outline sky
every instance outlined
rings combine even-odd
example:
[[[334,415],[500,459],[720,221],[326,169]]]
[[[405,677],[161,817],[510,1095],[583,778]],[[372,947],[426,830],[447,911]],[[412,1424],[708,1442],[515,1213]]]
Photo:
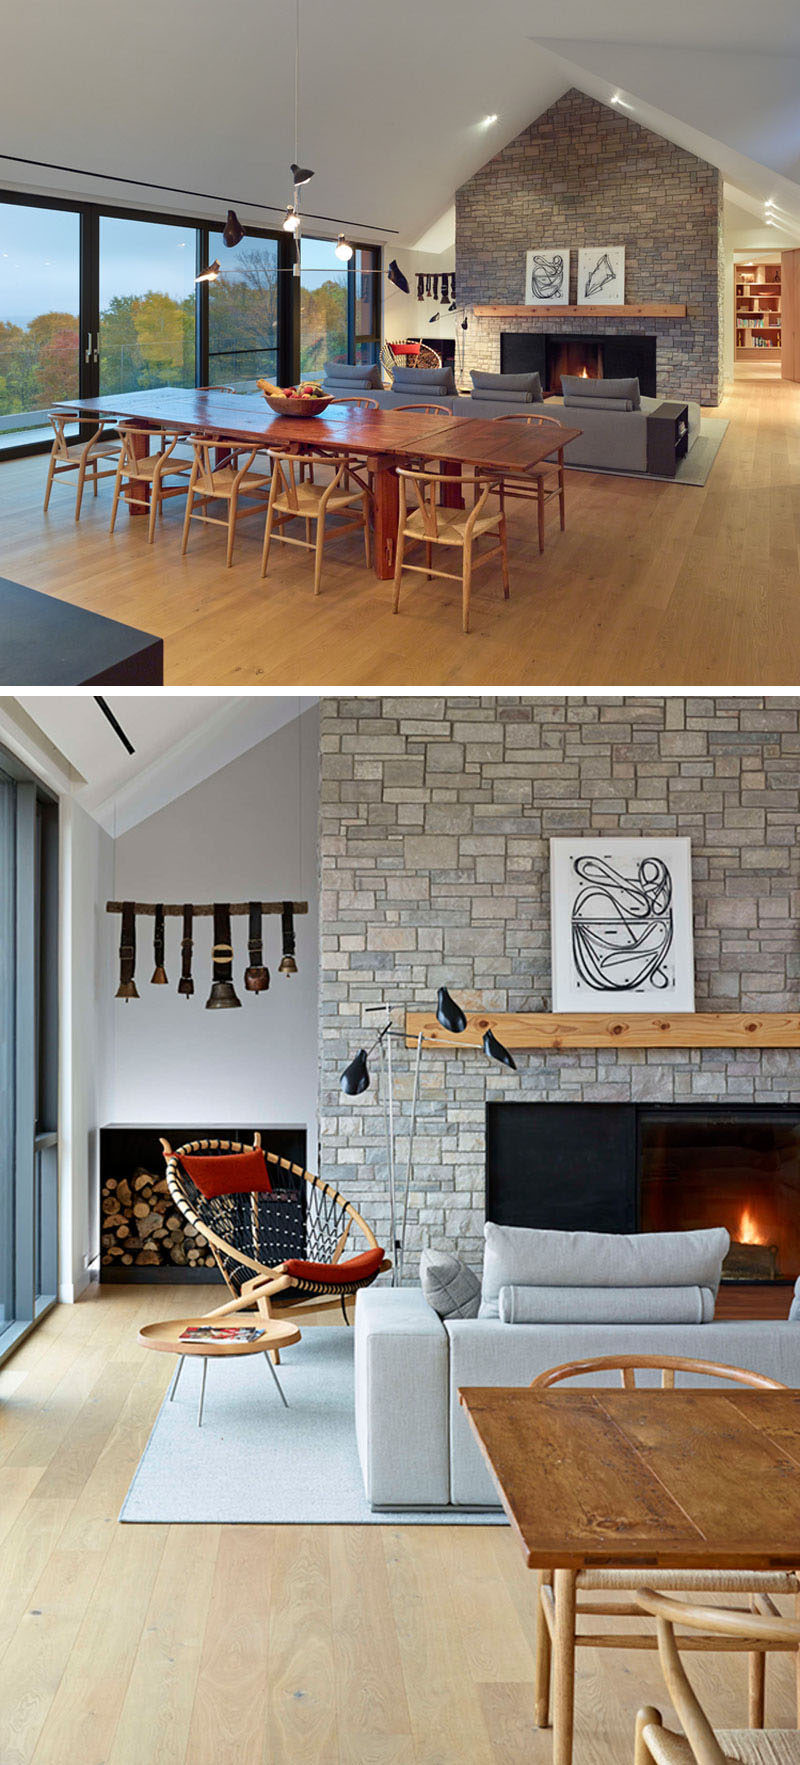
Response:
[[[76,213],[0,202],[0,320],[25,326],[35,315],[53,310],[78,314],[79,219]],[[115,295],[145,294],[153,289],[182,301],[192,291],[195,272],[195,232],[191,227],[101,217],[101,264],[100,297],[101,312]],[[333,243],[307,239],[304,243],[304,282],[318,283],[323,277],[307,271],[343,271],[344,265],[335,257]],[[235,251],[227,255],[217,236],[211,236],[212,253],[235,262]]]

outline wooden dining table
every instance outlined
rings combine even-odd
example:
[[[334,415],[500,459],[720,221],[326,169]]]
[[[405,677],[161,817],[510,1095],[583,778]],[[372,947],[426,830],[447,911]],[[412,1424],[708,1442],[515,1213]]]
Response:
[[[345,402],[331,404],[319,418],[309,419],[275,416],[260,394],[231,394],[193,389],[165,387],[61,402],[52,408],[85,419],[125,420],[140,429],[140,457],[148,453],[150,432],[162,430],[187,434],[200,431],[205,437],[265,448],[277,447],[368,458],[372,474],[373,504],[373,562],[376,576],[382,580],[393,576],[399,512],[397,468],[413,461],[436,462],[452,483],[443,487],[442,502],[447,506],[463,507],[461,474],[464,464],[486,472],[523,477],[534,470],[558,446],[562,448],[581,434],[580,428],[563,428],[554,444],[552,429],[540,430],[538,426],[399,409],[369,411]],[[139,485],[136,500],[127,500],[132,517],[147,512]]]
[[[649,1569],[794,1570],[800,1565],[800,1392],[719,1388],[659,1390],[464,1388],[458,1396],[529,1566],[552,1576],[556,1636],[574,1622],[577,1571],[601,1567],[634,1569],[646,1586]],[[553,1660],[554,1685],[553,1716],[554,1765],[564,1765],[572,1756],[573,1695],[556,1647]]]

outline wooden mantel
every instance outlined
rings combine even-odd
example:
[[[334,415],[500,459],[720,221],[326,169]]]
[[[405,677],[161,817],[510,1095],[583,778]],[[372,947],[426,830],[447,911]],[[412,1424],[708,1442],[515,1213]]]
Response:
[[[575,317],[654,318],[681,319],[687,316],[687,304],[645,303],[647,304],[601,305],[475,305],[474,310],[476,317],[519,318],[560,318],[566,316]]]
[[[421,1031],[424,1047],[460,1050],[479,1045],[488,1028],[508,1050],[559,1050],[618,1047],[632,1049],[669,1047],[674,1048],[800,1048],[800,1013],[677,1013],[672,1015],[581,1013],[508,1013],[476,1011],[468,1016],[467,1030],[458,1036],[439,1026],[434,1012],[407,1012],[405,1023],[406,1045],[414,1047]]]

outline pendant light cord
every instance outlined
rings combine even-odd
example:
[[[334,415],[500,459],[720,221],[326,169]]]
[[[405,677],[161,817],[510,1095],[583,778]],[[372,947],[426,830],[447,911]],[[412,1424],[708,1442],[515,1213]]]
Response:
[[[300,81],[300,0],[295,0],[295,66],[294,89],[294,163],[299,165],[299,103]]]

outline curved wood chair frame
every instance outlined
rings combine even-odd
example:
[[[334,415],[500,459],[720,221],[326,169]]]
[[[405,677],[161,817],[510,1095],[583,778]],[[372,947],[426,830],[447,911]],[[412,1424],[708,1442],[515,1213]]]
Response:
[[[182,1154],[242,1153],[253,1149],[241,1143],[218,1139],[193,1141],[174,1151],[167,1140],[160,1139],[166,1162],[166,1185],[175,1206],[209,1246],[235,1302],[223,1308],[222,1312],[241,1309],[244,1300],[269,1318],[276,1300],[280,1309],[293,1304],[312,1305],[314,1310],[340,1306],[347,1321],[345,1300],[375,1280],[377,1274],[392,1268],[389,1260],[385,1258],[374,1276],[353,1280],[346,1279],[346,1262],[342,1266],[342,1278],[332,1283],[317,1283],[287,1274],[284,1263],[269,1264],[241,1244],[226,1238],[201,1215],[202,1198],[181,1166]],[[316,1204],[316,1216],[324,1215],[324,1234],[334,1246],[328,1262],[332,1265],[340,1263],[353,1227],[362,1233],[368,1249],[378,1249],[376,1236],[355,1206],[317,1175],[267,1150],[264,1154],[268,1166],[289,1176],[298,1191],[301,1184]],[[249,1223],[251,1243],[258,1243],[258,1195],[250,1195]],[[252,1144],[261,1146],[260,1135],[256,1133]]]
[[[43,510],[47,511],[54,479],[68,472],[78,472],[76,492],[75,521],[79,521],[85,483],[88,474],[93,486],[93,493],[96,498],[100,478],[115,477],[117,468],[116,464],[100,471],[100,461],[117,460],[121,444],[114,438],[104,441],[104,433],[115,423],[112,418],[103,419],[96,430],[84,441],[68,442],[66,432],[67,427],[75,419],[57,412],[50,412],[48,416],[54,431],[54,438],[49,459]]]
[[[776,1755],[776,1742],[789,1740],[784,1730],[762,1736],[746,1731],[715,1732],[686,1673],[680,1651],[687,1646],[687,1639],[676,1640],[675,1625],[704,1634],[694,1639],[698,1647],[713,1649],[721,1646],[760,1647],[762,1660],[765,1650],[800,1650],[800,1620],[783,1618],[768,1601],[771,1609],[748,1612],[693,1605],[662,1594],[649,1587],[639,1589],[635,1600],[639,1610],[656,1619],[657,1641],[662,1670],[672,1702],[684,1730],[685,1742],[664,1727],[660,1712],[649,1705],[639,1712],[636,1723],[635,1765],[676,1765],[681,1753],[690,1753],[697,1765],[729,1765],[730,1758],[764,1759],[764,1765],[772,1765]],[[795,1736],[794,1758],[800,1753],[800,1737]]]
[[[213,440],[199,433],[183,437],[192,445],[193,455],[182,535],[181,554],[186,555],[191,520],[224,527],[227,534],[226,567],[231,568],[237,524],[244,516],[264,512],[268,509],[268,499],[261,500],[270,483],[270,473],[260,469],[253,471],[254,461],[263,448],[218,437]],[[216,501],[228,504],[225,519],[208,514],[209,505]]]
[[[186,495],[193,461],[182,456],[175,456],[175,448],[182,437],[178,431],[169,438],[164,430],[151,432],[149,440],[156,442],[156,452],[141,456],[136,453],[136,442],[141,436],[141,428],[120,421],[117,426],[121,445],[115,480],[109,534],[114,532],[118,506],[123,480],[127,480],[127,496],[129,501],[140,508],[143,513],[148,512],[148,543],[152,545],[155,534],[155,525],[165,499]],[[131,486],[143,486],[142,494],[138,497],[130,495]],[[164,483],[172,476],[184,480],[177,484]]]
[[[350,477],[357,478],[353,459],[346,456],[324,456],[324,463],[331,468],[333,476],[325,486],[317,485],[312,478],[305,480],[304,471],[309,458],[285,451],[269,449],[273,469],[262,553],[261,578],[266,578],[272,539],[315,553],[314,595],[320,594],[327,519],[329,515],[346,517],[330,531],[336,537],[352,531],[363,531],[366,564],[370,564],[370,490],[359,479],[355,488],[349,481]],[[305,521],[305,539],[286,535],[282,529],[295,519]],[[316,539],[311,539],[311,527],[316,522]]]
[[[398,411],[429,415],[441,414],[449,417],[451,413],[449,408],[436,403],[410,403],[392,407]]]
[[[539,1614],[536,1639],[535,1698],[537,1727],[547,1727],[550,1717],[550,1682],[554,1651],[558,1657],[558,1700],[555,1717],[561,1734],[570,1737],[562,1749],[562,1757],[571,1756],[576,1650],[580,1647],[655,1649],[659,1646],[656,1636],[593,1627],[593,1634],[578,1633],[579,1617],[641,1618],[641,1606],[611,1598],[580,1601],[579,1591],[637,1592],[642,1574],[629,1566],[555,1572],[541,1569],[538,1574]],[[713,1361],[676,1356],[620,1353],[568,1362],[542,1372],[531,1383],[531,1389],[547,1390],[570,1379],[601,1373],[618,1373],[624,1390],[635,1391],[637,1371],[660,1372],[662,1390],[675,1390],[676,1373],[726,1380],[740,1386],[763,1391],[787,1389],[777,1380],[750,1370]],[[725,1571],[688,1569],[679,1571],[648,1571],[648,1578],[656,1589],[723,1593],[733,1591],[749,1598],[750,1611],[739,1609],[743,1622],[749,1623],[752,1613],[777,1614],[771,1594],[793,1595],[800,1601],[800,1578],[794,1571]],[[721,1644],[695,1638],[684,1647],[712,1649],[716,1646],[749,1654],[748,1717],[751,1730],[764,1727],[766,1649],[754,1643],[751,1629]]]
[[[507,601],[510,592],[508,568],[506,518],[502,507],[494,514],[488,513],[486,507],[491,490],[497,488],[497,481],[486,479],[469,514],[438,505],[437,492],[441,484],[452,483],[452,478],[442,473],[406,467],[396,469],[399,488],[399,515],[394,584],[393,613],[398,614],[403,570],[459,582],[462,589],[462,630],[469,634],[472,569],[499,557],[501,561],[503,596]],[[440,545],[461,548],[462,569],[460,574],[432,568],[433,545]],[[425,545],[425,564],[409,564],[404,560],[408,543]],[[497,546],[473,557],[474,543],[482,536],[497,537]],[[417,500],[417,507],[409,507],[408,486],[413,487]]]
[[[545,513],[548,502],[557,497],[559,505],[560,529],[564,532],[566,522],[564,449],[561,445],[553,448],[556,459],[549,457],[526,474],[524,479],[505,477],[500,485],[500,501],[503,508],[507,498],[537,502],[537,511],[539,552],[543,553],[545,544]],[[528,426],[543,429],[563,430],[563,425],[556,419],[545,415],[522,413],[510,413],[493,418],[497,422],[523,423]]]
[[[387,340],[382,346],[379,353],[380,364],[392,378],[396,368],[423,369],[442,367],[441,357],[432,346],[421,342],[418,352],[414,356],[408,357],[404,354],[395,355],[392,343]],[[406,341],[398,339],[398,343]]]

